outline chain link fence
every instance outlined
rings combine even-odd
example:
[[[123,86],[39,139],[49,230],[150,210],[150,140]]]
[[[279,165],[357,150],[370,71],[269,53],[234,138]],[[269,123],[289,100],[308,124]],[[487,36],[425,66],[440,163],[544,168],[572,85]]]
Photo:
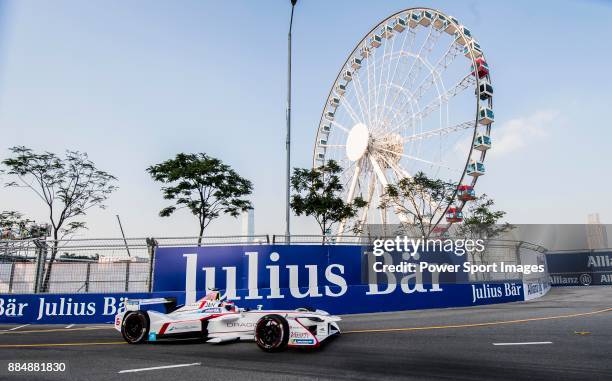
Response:
[[[152,258],[156,247],[184,247],[219,245],[268,244],[270,240],[267,235],[246,237],[240,236],[198,237],[149,238],[105,239],[80,239],[55,241],[51,240],[0,240],[0,293],[34,293],[38,292],[59,293],[149,292],[152,288]]]
[[[238,236],[196,237],[105,239],[78,239],[61,241],[43,240],[0,240],[0,293],[95,293],[118,292],[149,292],[152,288],[153,257],[156,247],[181,247],[259,244],[263,245],[274,244],[351,245],[368,245],[372,243],[372,237],[356,236],[341,236],[294,235],[290,237],[282,235],[261,235],[257,236]],[[508,264],[535,263],[542,260],[546,249],[523,241],[499,240],[487,240],[485,252],[468,256],[467,260],[475,264],[488,264],[502,261]],[[521,273],[504,273],[478,274],[471,275],[471,281],[490,281],[523,278]]]
[[[480,254],[472,255],[472,263],[479,265],[485,265],[502,262],[509,265],[530,265],[545,264],[545,254],[547,250],[543,247],[538,245],[522,241],[493,239],[485,241],[485,250]],[[475,273],[470,275],[470,280],[475,281],[490,281],[514,279],[518,279],[529,280],[542,277],[542,274],[527,274],[516,272],[507,272],[500,271],[496,272]],[[547,277],[547,273],[543,277]]]
[[[36,276],[38,249],[35,241],[31,240],[0,240],[0,293],[26,293],[33,292],[33,286]]]
[[[0,293],[29,293],[38,292],[61,293],[131,291],[147,291],[149,287],[148,271],[150,263],[145,239],[118,240],[114,239],[96,239],[94,240],[80,240],[60,241],[44,240],[0,241]]]

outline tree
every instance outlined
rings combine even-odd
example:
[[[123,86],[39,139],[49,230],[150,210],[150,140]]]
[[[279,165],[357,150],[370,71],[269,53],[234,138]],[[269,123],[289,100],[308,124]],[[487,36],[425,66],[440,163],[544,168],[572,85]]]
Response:
[[[192,154],[178,153],[175,158],[149,167],[147,171],[155,181],[165,184],[162,190],[164,199],[174,201],[174,205],[162,209],[158,214],[162,217],[170,217],[176,210],[185,208],[198,218],[199,227],[198,240],[200,246],[206,227],[222,214],[227,214],[235,218],[242,212],[252,208],[251,202],[243,198],[252,193],[253,186],[250,181],[238,175],[235,171],[218,159],[211,157],[204,153]]]
[[[39,224],[32,220],[24,217],[23,214],[16,211],[2,211],[0,214],[0,239],[24,239],[44,237],[48,234],[48,225],[44,224]]]
[[[323,237],[329,231],[334,224],[356,216],[358,209],[368,205],[363,199],[358,197],[351,202],[345,202],[340,196],[343,186],[338,175],[343,170],[335,161],[330,160],[324,165],[310,169],[295,168],[291,180],[292,189],[297,193],[292,196],[290,205],[297,216],[304,215],[314,217],[320,228]]]
[[[481,239],[491,239],[498,236],[503,233],[511,230],[515,227],[507,222],[499,224],[499,221],[507,214],[505,211],[493,210],[494,201],[485,194],[483,194],[477,199],[470,203],[464,217],[463,223],[458,227],[458,232],[463,235]]]
[[[53,241],[51,251],[51,256],[45,271],[41,291],[47,291],[53,263],[58,250],[58,241],[65,238],[86,227],[85,222],[76,220],[80,217],[85,216],[88,210],[95,207],[105,208],[104,203],[112,192],[118,188],[114,184],[116,178],[108,173],[97,169],[86,153],[75,151],[66,151],[65,157],[60,157],[51,152],[38,153],[29,148],[21,146],[9,148],[13,156],[2,161],[8,175],[12,176],[16,180],[5,184],[9,187],[27,188],[34,192],[47,208]]]
[[[26,226],[33,223],[34,221],[25,218],[21,213],[14,211],[2,211],[0,214],[0,239],[12,239],[22,236],[21,232],[25,229]]]
[[[512,230],[515,226],[507,222],[502,223],[498,222],[506,215],[506,211],[493,210],[494,201],[485,194],[483,194],[477,199],[470,203],[464,216],[463,223],[458,226],[457,230],[457,234],[462,237],[474,239],[479,239],[484,241],[485,250],[478,253],[480,263],[487,264],[487,248],[486,241],[494,238],[504,233]],[[476,252],[471,252],[473,262],[475,259]]]
[[[381,198],[380,208],[385,209],[390,208],[394,210],[396,214],[403,216],[410,221],[403,224],[404,229],[416,228],[423,237],[428,238],[441,217],[446,208],[452,201],[457,188],[457,184],[437,179],[432,179],[422,172],[418,172],[412,177],[406,177],[402,179],[395,184],[388,185],[385,192]]]

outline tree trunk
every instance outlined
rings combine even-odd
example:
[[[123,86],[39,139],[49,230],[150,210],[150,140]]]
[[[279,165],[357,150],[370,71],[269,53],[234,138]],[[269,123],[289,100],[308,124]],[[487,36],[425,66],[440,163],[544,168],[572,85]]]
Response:
[[[322,234],[322,245],[324,245],[326,240],[326,232],[327,230],[326,225],[324,220],[322,226],[321,224]]]
[[[49,283],[52,270],[52,266],[56,256],[58,249],[58,234],[56,229],[53,235],[54,240],[52,248],[51,255],[49,262],[44,273],[43,283],[40,291],[45,293],[49,291]]]
[[[204,226],[201,225],[198,237],[197,246],[200,247],[202,242],[204,229]]]

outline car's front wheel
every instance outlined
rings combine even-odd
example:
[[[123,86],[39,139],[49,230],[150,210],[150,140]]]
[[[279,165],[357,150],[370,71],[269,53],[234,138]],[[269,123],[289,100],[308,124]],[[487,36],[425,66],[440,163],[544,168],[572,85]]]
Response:
[[[149,319],[145,312],[139,311],[127,313],[122,322],[121,332],[124,339],[131,344],[139,344],[146,341],[149,329]]]
[[[279,315],[271,314],[263,317],[258,321],[255,330],[255,340],[258,346],[263,350],[267,352],[277,352],[286,349],[289,339],[289,326],[286,319]]]

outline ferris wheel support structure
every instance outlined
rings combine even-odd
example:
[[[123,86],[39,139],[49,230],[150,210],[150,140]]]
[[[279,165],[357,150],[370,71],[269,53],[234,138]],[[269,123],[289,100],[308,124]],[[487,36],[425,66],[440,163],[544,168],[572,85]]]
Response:
[[[461,221],[463,205],[475,198],[474,188],[480,176],[485,174],[484,160],[491,145],[490,132],[494,119],[492,98],[493,92],[489,71],[482,49],[469,30],[453,17],[431,8],[409,8],[396,13],[381,21],[364,36],[348,56],[331,87],[323,108],[314,148],[313,166],[317,167],[330,160],[335,160],[346,169],[342,173],[345,190],[344,199],[349,202],[359,196],[369,203],[354,219],[341,221],[337,233],[341,236],[356,227],[375,222],[376,214],[380,223],[409,223],[409,215],[394,208],[395,214],[390,216],[380,204],[388,185],[422,172],[431,178],[458,184],[450,200],[434,206],[431,197],[424,196],[413,204],[414,208],[429,207],[437,213],[432,218],[436,227],[445,217],[449,224]],[[467,61],[457,59],[463,53]],[[375,209],[379,209],[379,213],[371,213]]]

